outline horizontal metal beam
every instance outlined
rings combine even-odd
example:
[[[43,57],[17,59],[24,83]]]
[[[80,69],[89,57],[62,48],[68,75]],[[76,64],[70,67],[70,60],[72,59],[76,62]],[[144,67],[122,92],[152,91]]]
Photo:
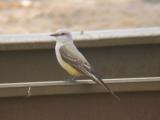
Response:
[[[78,80],[76,81],[78,82],[74,83],[63,81],[57,81],[39,82],[35,82],[15,83],[6,83],[0,84],[0,97],[7,97],[24,96],[28,96],[47,95],[68,94],[77,94],[96,93],[105,92],[103,88],[100,86],[95,84],[93,81],[89,80]],[[147,77],[145,78],[130,78],[110,79],[104,79],[104,81],[107,85],[107,82],[111,88],[116,92],[130,92],[149,91],[160,91],[160,77]]]
[[[73,38],[76,42],[76,44],[80,47],[88,47],[107,46],[127,45],[144,44],[159,44],[160,42],[160,27],[155,27],[153,28],[146,28],[126,29],[122,29],[106,30],[90,31],[76,32],[72,32]],[[48,35],[52,34],[50,33],[45,33],[41,34],[37,34],[11,35],[0,35],[0,50],[13,50],[40,49],[49,49],[54,47],[55,42],[55,38]]]

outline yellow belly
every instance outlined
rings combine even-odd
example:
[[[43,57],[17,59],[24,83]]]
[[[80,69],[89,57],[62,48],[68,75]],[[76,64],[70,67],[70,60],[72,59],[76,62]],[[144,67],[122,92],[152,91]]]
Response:
[[[59,63],[69,74],[73,76],[77,76],[77,77],[82,75],[79,71],[74,68],[62,59],[61,55],[59,50],[60,48],[63,44],[62,44],[58,42],[57,44],[56,42],[56,56]]]
[[[74,68],[72,66],[65,62],[63,62],[63,65],[62,65],[65,70],[71,75],[74,76],[78,76],[76,77],[81,76],[81,73]]]

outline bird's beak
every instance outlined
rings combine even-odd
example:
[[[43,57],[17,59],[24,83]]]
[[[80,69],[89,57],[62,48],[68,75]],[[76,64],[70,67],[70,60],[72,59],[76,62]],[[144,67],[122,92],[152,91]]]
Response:
[[[55,32],[55,33],[49,35],[51,36],[55,36],[53,37],[59,36],[59,34]]]

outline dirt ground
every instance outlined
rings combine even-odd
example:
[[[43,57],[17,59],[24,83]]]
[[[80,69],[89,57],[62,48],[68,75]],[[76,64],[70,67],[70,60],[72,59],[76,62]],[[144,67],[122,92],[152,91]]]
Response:
[[[119,28],[142,27],[160,26],[160,0],[32,0],[31,4],[27,6],[23,5],[17,0],[8,0],[8,2],[1,0],[0,3],[0,34],[27,33],[39,33],[50,32],[54,31],[59,28],[68,28],[72,30],[91,30],[104,29]]]

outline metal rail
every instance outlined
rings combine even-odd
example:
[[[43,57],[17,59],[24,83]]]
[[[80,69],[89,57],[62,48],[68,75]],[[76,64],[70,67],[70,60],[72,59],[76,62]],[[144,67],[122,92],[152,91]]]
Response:
[[[72,32],[73,38],[78,46],[81,47],[113,46],[124,45],[150,44],[160,44],[160,28],[138,28],[136,29],[130,29],[108,30],[94,31]],[[104,92],[104,90],[99,86],[90,80],[78,80],[77,83],[72,83],[61,81],[38,82],[16,83],[6,83],[0,84],[0,97],[23,96],[47,95],[60,94],[70,94],[85,93],[89,93]],[[18,35],[0,35],[0,50],[2,51],[13,50],[19,50],[40,49],[49,49],[53,47],[55,43],[55,38],[48,35],[51,33],[47,33],[45,34],[40,34]],[[145,91],[159,91],[160,89],[160,77],[148,77],[146,78],[132,78],[110,79],[104,79],[105,83],[109,83],[112,89],[117,92],[122,92]]]
[[[93,81],[89,80],[79,80],[75,83],[74,83],[63,81],[57,81],[39,82],[35,82],[15,83],[6,83],[0,84],[0,97],[5,97],[24,96],[28,96],[47,95],[69,94],[93,93],[106,92],[100,86],[95,84]],[[147,77],[145,78],[130,78],[110,79],[104,79],[104,81],[106,84],[108,83],[112,89],[116,92],[127,92],[146,91],[160,91],[160,77]]]
[[[78,46],[81,47],[88,47],[107,46],[127,45],[146,44],[155,44],[160,43],[160,27],[156,27],[152,28],[146,28],[126,29],[122,29],[108,30],[90,31],[76,32],[72,32],[73,38]],[[0,49],[1,51],[5,50],[18,50],[37,49],[49,49],[53,47],[55,43],[55,38],[50,36],[49,37],[50,33],[41,34],[36,34],[12,35],[0,35]]]

